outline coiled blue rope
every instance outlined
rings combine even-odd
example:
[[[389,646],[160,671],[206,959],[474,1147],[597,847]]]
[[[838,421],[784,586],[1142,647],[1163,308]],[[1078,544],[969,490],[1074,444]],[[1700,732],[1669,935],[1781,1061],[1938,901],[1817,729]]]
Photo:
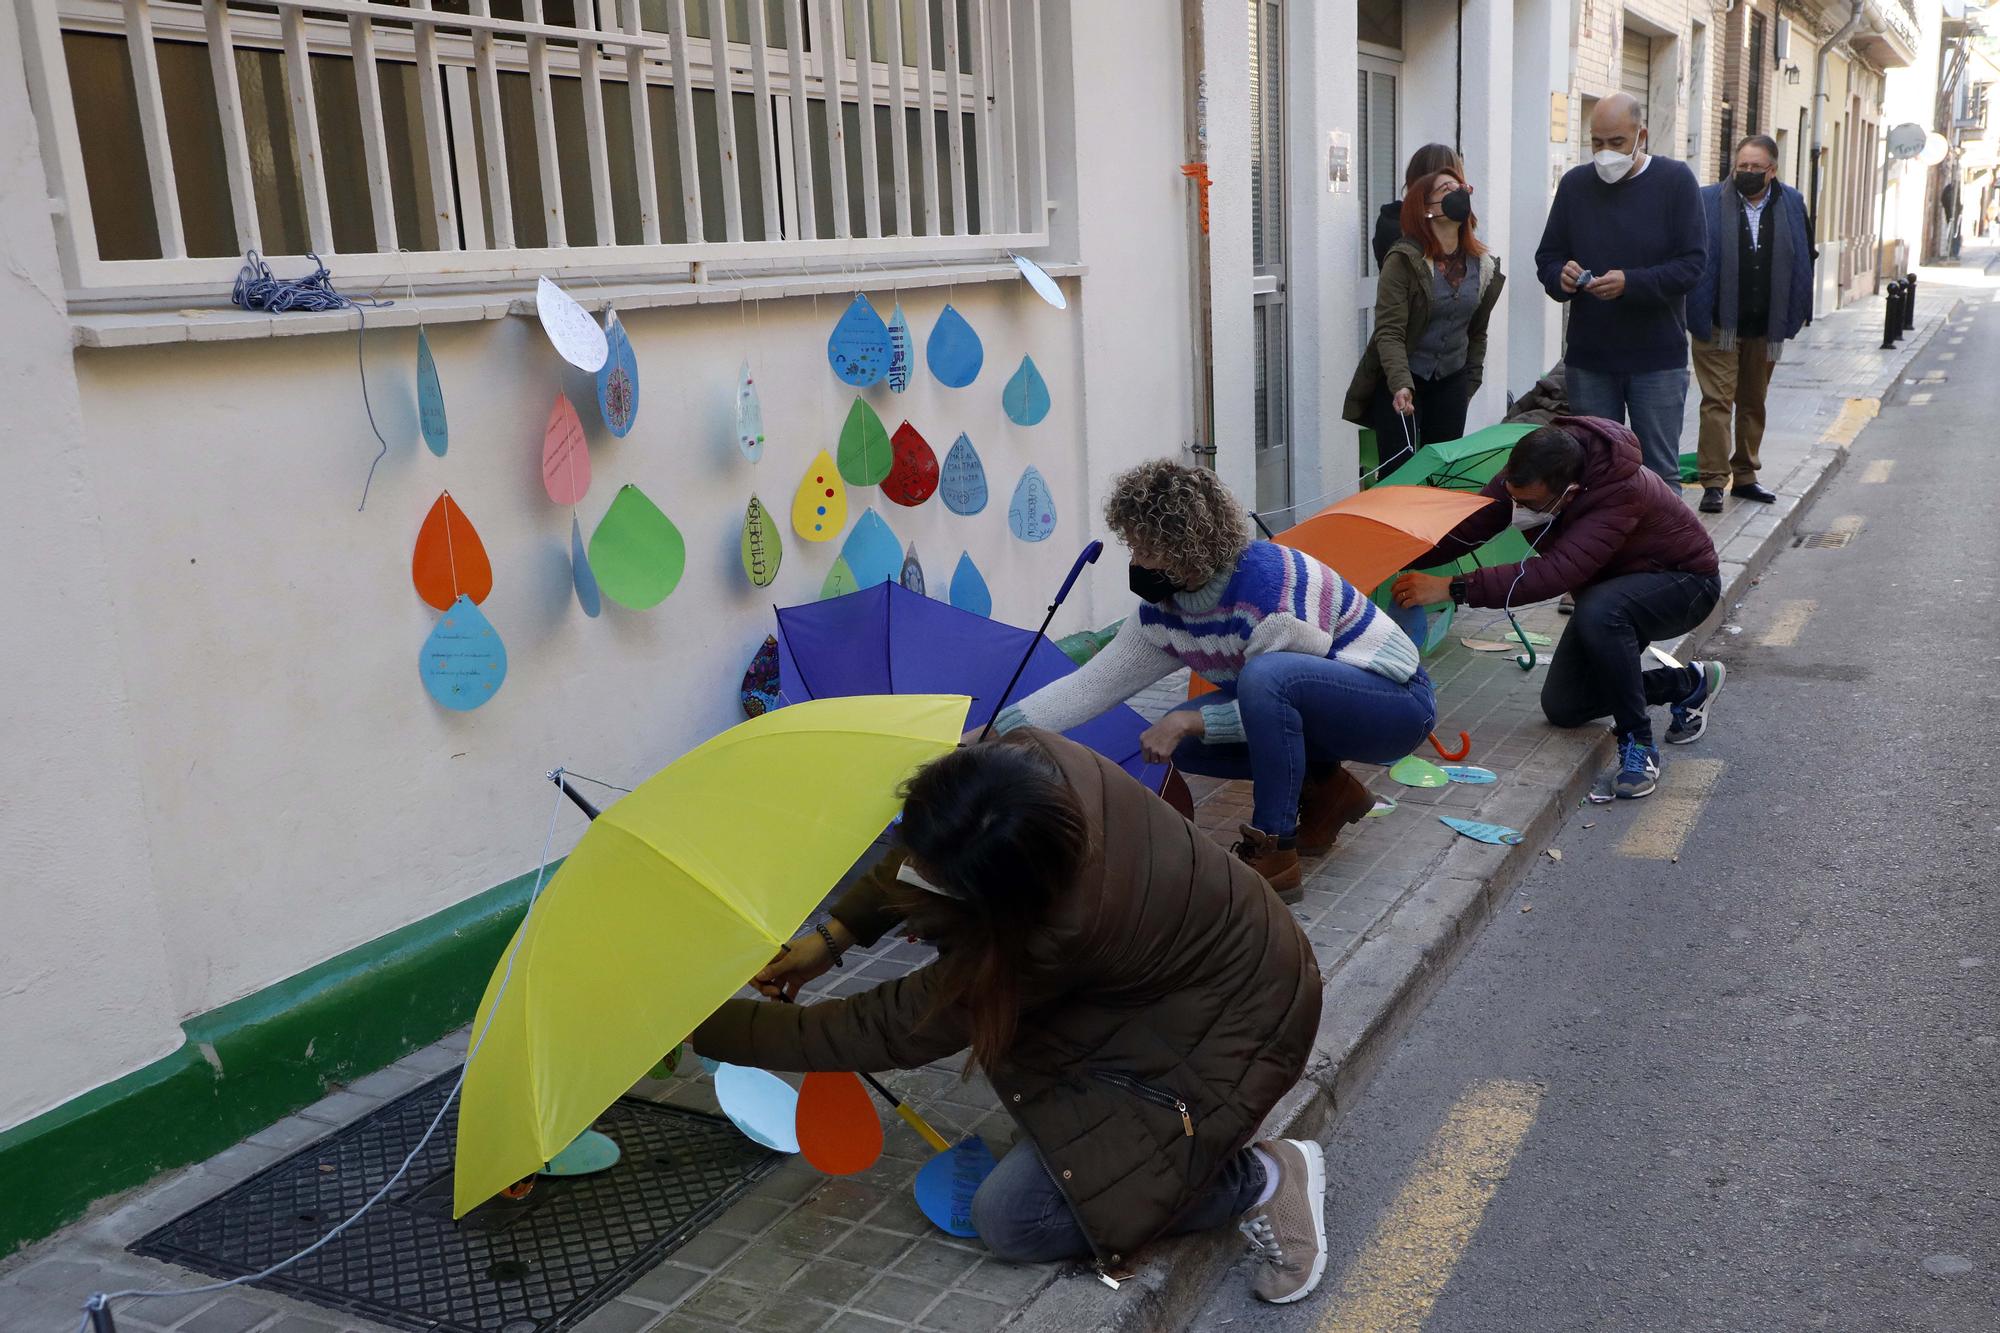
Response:
[[[361,320],[357,336],[357,363],[367,418],[380,448],[368,471],[358,511],[364,511],[374,472],[390,448],[374,418],[367,388],[364,351],[366,326],[365,309],[385,307],[394,302],[369,299],[358,301],[338,291],[333,285],[331,272],[314,252],[309,256],[316,266],[314,273],[299,279],[279,279],[255,250],[250,250],[233,286],[231,302],[245,309],[282,313],[293,311],[318,312],[341,309],[354,309]]]

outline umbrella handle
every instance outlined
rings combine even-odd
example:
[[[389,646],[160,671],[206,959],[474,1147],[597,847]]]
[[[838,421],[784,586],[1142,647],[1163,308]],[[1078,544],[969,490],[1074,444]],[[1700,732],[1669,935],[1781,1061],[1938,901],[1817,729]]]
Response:
[[[1446,760],[1455,762],[1463,759],[1469,755],[1471,744],[1469,734],[1461,729],[1459,733],[1459,747],[1455,752],[1447,750],[1439,741],[1437,735],[1434,731],[1430,733],[1428,739],[1440,757]]]
[[[1065,600],[1086,565],[1095,563],[1103,551],[1103,541],[1093,539],[1080,553],[1056,595],[1054,607],[1059,607]]]
[[[1040,641],[1046,633],[1056,613],[1073,587],[1085,565],[1095,562],[1103,552],[1102,540],[1092,540],[1080,553],[1047,611],[1044,621],[1030,641],[1027,650],[995,704],[993,711],[980,734],[979,740],[983,742],[991,733],[1000,711],[1004,708]]]

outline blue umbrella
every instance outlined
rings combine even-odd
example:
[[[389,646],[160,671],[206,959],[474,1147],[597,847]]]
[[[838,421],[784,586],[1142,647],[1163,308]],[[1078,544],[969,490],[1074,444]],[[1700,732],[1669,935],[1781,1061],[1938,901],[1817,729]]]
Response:
[[[954,693],[972,696],[967,728],[983,727],[994,713],[1025,650],[1028,659],[1010,698],[1019,698],[1078,669],[1068,656],[1040,634],[961,610],[888,582],[835,598],[778,610],[780,703],[793,703],[812,698],[885,693]],[[1122,704],[1064,734],[1110,759],[1156,792],[1165,780],[1167,766],[1145,763],[1137,740],[1148,724],[1137,712]]]

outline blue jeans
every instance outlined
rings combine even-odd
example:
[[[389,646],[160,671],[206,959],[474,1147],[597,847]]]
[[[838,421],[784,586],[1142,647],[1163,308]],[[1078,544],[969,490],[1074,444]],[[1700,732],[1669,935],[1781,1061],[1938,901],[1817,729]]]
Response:
[[[1389,764],[1415,751],[1435,724],[1436,710],[1431,684],[1422,669],[1406,684],[1333,659],[1292,652],[1272,652],[1249,658],[1233,690],[1241,711],[1247,744],[1211,744],[1201,739],[1184,740],[1174,754],[1174,763],[1186,773],[1232,779],[1250,779],[1253,784],[1253,820],[1258,830],[1284,838],[1295,834],[1301,788],[1309,769],[1327,769],[1343,761]],[[1186,702],[1180,708],[1199,708],[1228,698],[1227,690]]]
[[[1689,379],[1688,368],[1623,374],[1616,374],[1565,366],[1565,388],[1570,414],[1603,418],[1628,424],[1640,442],[1645,464],[1676,488],[1680,485],[1679,457]]]
[[[980,1186],[973,1199],[972,1220],[979,1237],[996,1258],[1015,1263],[1037,1263],[1090,1256],[1092,1248],[1075,1215],[1030,1140],[1019,1140]],[[1236,1153],[1212,1182],[1170,1225],[1166,1234],[1182,1234],[1222,1227],[1254,1206],[1266,1183],[1266,1170],[1247,1148]]]

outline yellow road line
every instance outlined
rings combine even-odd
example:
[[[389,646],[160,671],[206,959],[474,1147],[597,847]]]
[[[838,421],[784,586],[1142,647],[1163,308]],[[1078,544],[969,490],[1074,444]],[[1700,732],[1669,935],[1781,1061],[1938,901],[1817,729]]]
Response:
[[[1317,1333],[1415,1333],[1423,1327],[1537,1115],[1545,1089],[1518,1079],[1477,1082],[1458,1100],[1349,1271],[1317,1327]]]
[[[1869,464],[1859,479],[1862,484],[1879,484],[1888,482],[1895,465],[1895,459],[1879,459]]]
[[[1795,645],[1804,626],[1817,607],[1816,599],[1802,599],[1784,602],[1780,604],[1768,628],[1758,641],[1764,647],[1790,647]]]
[[[1866,425],[1880,413],[1880,401],[1873,398],[1848,398],[1840,412],[1820,438],[1819,443],[1847,447]]]
[[[1702,807],[1726,766],[1720,760],[1676,758],[1665,765],[1658,785],[1617,846],[1618,855],[1635,858],[1669,860],[1676,857],[1700,816]]]

